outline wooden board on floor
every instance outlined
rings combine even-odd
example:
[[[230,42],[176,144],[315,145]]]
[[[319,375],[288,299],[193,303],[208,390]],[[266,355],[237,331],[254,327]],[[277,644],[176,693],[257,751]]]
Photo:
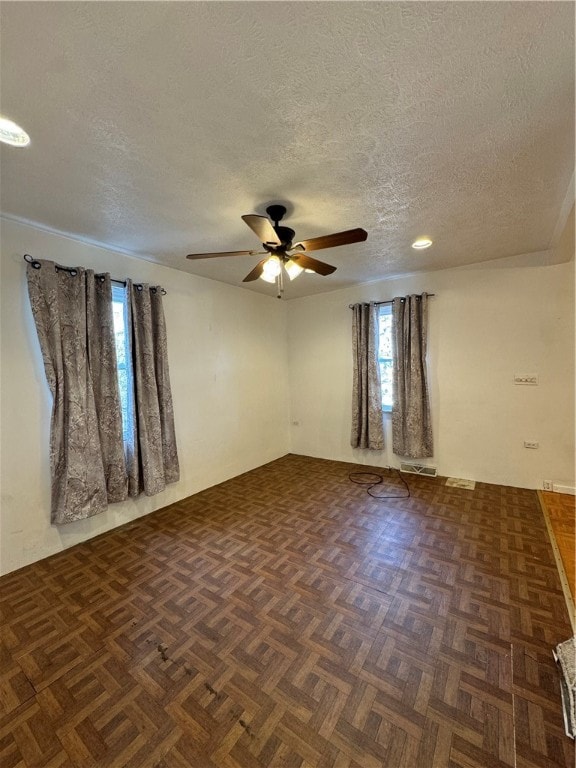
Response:
[[[565,593],[573,628],[576,632],[576,497],[566,494],[561,494],[553,492],[539,491],[538,493],[545,518],[551,538],[561,580]]]

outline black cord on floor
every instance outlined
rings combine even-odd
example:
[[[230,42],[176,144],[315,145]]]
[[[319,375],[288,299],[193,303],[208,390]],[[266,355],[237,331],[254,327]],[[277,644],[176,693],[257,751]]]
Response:
[[[401,495],[390,494],[386,495],[379,495],[372,492],[372,489],[384,482],[384,476],[378,473],[368,472],[354,472],[349,474],[350,481],[356,484],[367,486],[366,491],[368,495],[377,500],[390,500],[410,498],[411,494],[409,486],[405,479],[402,476],[399,470],[393,470],[397,473],[398,479],[405,485],[406,492]],[[392,467],[387,467],[387,471],[392,471]]]

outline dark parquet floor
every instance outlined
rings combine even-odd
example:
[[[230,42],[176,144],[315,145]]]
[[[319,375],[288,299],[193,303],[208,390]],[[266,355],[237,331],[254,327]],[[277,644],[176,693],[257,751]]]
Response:
[[[574,744],[564,733],[557,671],[550,652],[572,633],[542,512],[534,491],[478,483],[474,492],[445,486],[442,480],[409,475],[411,499],[378,503],[347,479],[353,465],[290,455],[1,579],[0,764],[4,768],[35,766],[39,768],[383,768],[566,768],[574,765]],[[393,474],[388,487],[398,490]]]

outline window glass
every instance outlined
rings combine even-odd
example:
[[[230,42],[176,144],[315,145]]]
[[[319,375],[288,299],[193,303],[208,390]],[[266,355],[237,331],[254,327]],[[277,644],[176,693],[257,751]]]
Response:
[[[393,358],[392,335],[392,308],[391,304],[384,304],[379,306],[379,348],[378,355],[381,379],[382,401],[382,407],[384,411],[391,412],[393,403]]]
[[[125,449],[132,445],[134,431],[133,427],[134,419],[133,391],[129,333],[128,335],[127,295],[125,286],[113,284],[112,289],[114,327],[116,348],[117,366],[118,379],[122,412],[123,438]]]

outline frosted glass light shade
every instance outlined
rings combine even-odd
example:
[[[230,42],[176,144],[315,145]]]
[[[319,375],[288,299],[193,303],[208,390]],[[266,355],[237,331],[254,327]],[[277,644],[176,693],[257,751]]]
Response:
[[[280,273],[281,269],[281,262],[277,256],[270,256],[264,264],[263,267],[263,276],[274,278]]]
[[[295,279],[299,275],[300,275],[303,270],[298,264],[291,260],[288,260],[284,265],[287,273],[288,273],[290,280]]]

